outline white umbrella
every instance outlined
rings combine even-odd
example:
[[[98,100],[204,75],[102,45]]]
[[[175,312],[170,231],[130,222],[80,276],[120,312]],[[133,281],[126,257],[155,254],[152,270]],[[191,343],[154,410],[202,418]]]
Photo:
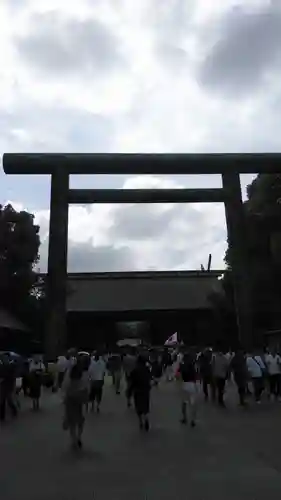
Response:
[[[141,341],[140,339],[132,338],[128,339],[122,339],[117,342],[117,345],[120,347],[127,346],[136,347],[140,345]]]

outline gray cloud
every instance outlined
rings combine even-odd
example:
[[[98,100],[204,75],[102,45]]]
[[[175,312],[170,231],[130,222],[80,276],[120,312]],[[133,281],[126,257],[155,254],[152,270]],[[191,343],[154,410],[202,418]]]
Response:
[[[27,0],[4,0],[4,4],[9,8],[14,11],[14,10],[16,11],[21,8],[25,7],[27,2],[25,1]]]
[[[115,135],[114,126],[110,118],[106,118],[101,115],[72,109],[61,106],[44,107],[29,101],[24,104],[24,98],[22,104],[14,112],[4,111],[0,112],[0,152],[7,152],[97,152],[110,151],[114,145],[114,139]],[[45,208],[49,206],[48,180],[44,177],[26,176],[5,176],[0,164],[0,198],[3,203],[6,199],[19,200],[26,206]],[[81,185],[87,185],[87,179],[82,178]]]
[[[168,210],[155,210],[155,206],[151,205],[132,205],[129,210],[124,206],[118,207],[114,213],[114,217],[112,229],[112,238],[124,238],[131,241],[138,241],[151,238],[156,239],[168,234],[175,221],[182,219],[185,207],[181,204],[175,204]],[[187,209],[188,211],[188,219],[195,228],[197,222],[201,221],[201,214],[189,206]]]
[[[219,39],[208,53],[199,71],[200,82],[205,86],[232,94],[250,93],[262,82],[268,71],[271,71],[275,63],[280,64],[281,60],[281,12],[279,4],[273,2],[259,10],[250,11],[246,9],[234,9],[221,19],[217,28]]]
[[[193,0],[162,0],[160,5],[156,3],[149,6],[149,12],[146,21],[151,27],[153,31],[155,43],[155,56],[169,70],[177,70],[188,67],[189,57],[184,47],[184,43],[193,30],[192,23],[194,11],[197,3]]]
[[[192,16],[196,5],[196,0],[162,0],[160,5],[155,1],[155,5],[152,1],[147,14],[146,21],[152,25],[157,35],[162,41],[166,41],[166,43],[177,44],[184,38],[185,38],[191,25]]]
[[[159,43],[156,47],[156,54],[158,57],[169,69],[174,70],[184,69],[188,66],[189,60],[187,52],[183,48],[179,47],[166,43]]]
[[[9,143],[9,152],[18,151],[20,146],[21,151],[30,151],[30,143],[32,143],[32,151],[36,152],[61,151],[67,150],[71,152],[86,152],[90,149],[94,152],[98,152],[109,149],[113,139],[114,132],[111,120],[99,114],[73,109],[58,105],[48,106],[39,105],[29,101],[26,105],[23,103],[12,112],[4,110],[0,112],[0,147],[5,143]]]
[[[93,247],[90,241],[85,243],[76,243],[70,240],[68,244],[68,272],[108,272],[134,270],[137,269],[133,253],[130,248],[125,246],[121,248],[116,248],[112,245]],[[41,272],[45,272],[47,268],[48,252],[48,239],[46,239],[41,243],[40,250],[40,260],[39,267]]]
[[[90,243],[78,244],[71,242],[69,246],[68,259],[68,270],[71,272],[109,272],[119,270],[119,271],[134,270],[135,268],[135,264],[131,250],[127,247],[117,249],[113,245],[103,246],[97,248],[93,248]]]
[[[153,206],[144,213],[140,210],[138,214],[129,208],[126,215],[125,208],[121,214],[117,207],[117,214],[114,225],[109,228],[106,222],[104,227],[106,243],[93,248],[93,233],[87,242],[80,243],[73,239],[74,233],[68,241],[68,270],[74,272],[96,272],[152,270],[158,269],[162,270],[200,268],[201,263],[206,264],[209,253],[213,253],[214,260],[213,265],[219,268],[221,264],[221,256],[226,236],[226,226],[218,219],[219,214],[216,207],[212,213],[180,205],[160,217],[153,215]],[[38,220],[41,228],[42,242],[40,250],[40,270],[45,271],[47,266],[48,244],[48,221],[46,215],[42,215]],[[132,225],[136,217],[136,225]],[[82,217],[77,212],[76,217]],[[119,225],[121,219],[123,224]],[[166,225],[163,219],[166,218]],[[140,205],[135,208],[140,209]]]
[[[120,41],[106,26],[97,20],[87,20],[83,21],[68,19],[56,13],[34,14],[30,32],[25,37],[21,36],[15,39],[15,44],[20,54],[31,64],[50,75],[51,73],[65,75],[66,72],[77,72],[81,71],[92,72],[95,74],[105,72],[124,62],[124,58],[121,54]]]

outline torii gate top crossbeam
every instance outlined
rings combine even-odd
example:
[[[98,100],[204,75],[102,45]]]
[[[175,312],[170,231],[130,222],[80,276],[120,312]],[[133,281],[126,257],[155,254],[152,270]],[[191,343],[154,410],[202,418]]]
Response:
[[[206,154],[125,154],[121,153],[113,154],[21,154],[3,154],[3,166],[5,174],[21,174],[46,175],[54,173],[59,168],[65,168],[69,174],[99,174],[110,175],[121,174],[130,175],[139,174],[174,175],[197,174],[218,174],[234,172],[243,174],[248,173],[281,173],[281,153],[227,153],[218,154],[214,153]]]

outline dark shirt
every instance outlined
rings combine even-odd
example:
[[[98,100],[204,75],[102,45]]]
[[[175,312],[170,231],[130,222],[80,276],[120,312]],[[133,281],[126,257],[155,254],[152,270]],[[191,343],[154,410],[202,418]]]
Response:
[[[189,361],[184,361],[181,363],[179,371],[181,375],[183,382],[196,382],[197,376],[196,368],[194,360],[190,359]]]
[[[11,391],[14,389],[16,378],[16,368],[14,363],[2,363],[0,366],[0,379],[1,387],[7,391]]]
[[[121,370],[122,366],[122,359],[120,355],[116,354],[117,355],[114,355],[110,358],[109,363],[110,369],[113,371],[117,371]]]
[[[204,352],[200,355],[199,359],[199,363],[200,371],[202,377],[210,377],[212,373],[212,353],[208,351],[209,352]]]
[[[131,378],[132,388],[135,391],[149,391],[151,386],[151,373],[148,366],[146,365],[139,365],[135,367],[131,374]]]
[[[168,352],[166,352],[163,354],[162,363],[165,366],[171,366],[173,362],[172,361],[172,357],[170,353]]]
[[[231,369],[233,372],[235,378],[246,378],[247,376],[247,368],[246,359],[244,355],[239,353],[236,353],[233,358],[231,362]]]

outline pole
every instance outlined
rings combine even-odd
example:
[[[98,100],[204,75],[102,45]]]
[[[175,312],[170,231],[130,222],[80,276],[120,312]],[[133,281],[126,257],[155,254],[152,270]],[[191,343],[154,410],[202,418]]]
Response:
[[[51,193],[50,212],[49,235],[48,265],[47,282],[47,314],[45,338],[45,353],[48,360],[54,360],[66,346],[66,307],[67,285],[67,257],[68,235],[68,201],[69,179],[68,173],[65,169],[58,166],[51,178]]]
[[[245,223],[245,216],[241,190],[240,177],[238,173],[231,172],[222,174],[222,182],[225,193],[225,209],[229,248],[229,253],[231,268],[231,273],[233,284],[239,343],[248,348],[252,347],[253,341],[253,330],[251,296],[251,281],[247,240],[247,233]]]

